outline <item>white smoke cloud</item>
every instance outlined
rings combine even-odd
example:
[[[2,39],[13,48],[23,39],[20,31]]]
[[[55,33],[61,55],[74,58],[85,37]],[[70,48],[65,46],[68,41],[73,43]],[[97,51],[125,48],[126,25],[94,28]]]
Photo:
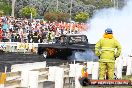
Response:
[[[72,55],[69,57],[67,58],[71,60],[82,61],[98,61],[98,58],[95,54],[91,49],[89,49],[84,52],[79,51],[81,52],[78,51],[73,51]]]
[[[119,10],[114,8],[104,9],[101,10],[97,12],[94,16],[90,21],[90,29],[88,29],[85,33],[88,37],[90,43],[94,44],[103,36],[104,32],[105,29],[108,28],[112,28],[114,36],[121,44],[122,46],[122,50],[123,48],[122,53],[124,55],[128,55],[132,54],[132,26],[132,0],[128,1],[128,2],[126,6],[125,5],[123,9]]]

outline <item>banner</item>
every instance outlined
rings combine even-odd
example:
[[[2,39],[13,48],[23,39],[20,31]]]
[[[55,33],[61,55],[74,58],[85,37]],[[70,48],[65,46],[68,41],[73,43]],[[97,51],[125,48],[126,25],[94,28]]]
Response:
[[[27,43],[18,43],[17,45],[17,49],[29,49],[29,44]]]

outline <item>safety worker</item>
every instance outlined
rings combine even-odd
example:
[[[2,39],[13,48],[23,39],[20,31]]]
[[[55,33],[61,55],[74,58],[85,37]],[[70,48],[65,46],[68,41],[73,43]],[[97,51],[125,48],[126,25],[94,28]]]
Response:
[[[86,86],[90,84],[91,84],[90,79],[88,77],[87,64],[88,63],[84,63],[83,67],[81,71],[82,75],[79,79],[79,81],[82,86]]]
[[[84,65],[81,71],[82,75],[82,77],[84,77],[88,78],[87,65],[87,63],[84,63]]]
[[[96,43],[95,48],[95,54],[100,58],[99,61],[99,78],[100,80],[104,80],[107,73],[108,77],[108,80],[110,80],[114,79],[114,74],[115,62],[116,58],[120,56],[121,50],[121,46],[119,42],[113,37],[113,32],[111,28],[107,28],[105,31],[104,36],[103,34],[103,38],[102,38]]]

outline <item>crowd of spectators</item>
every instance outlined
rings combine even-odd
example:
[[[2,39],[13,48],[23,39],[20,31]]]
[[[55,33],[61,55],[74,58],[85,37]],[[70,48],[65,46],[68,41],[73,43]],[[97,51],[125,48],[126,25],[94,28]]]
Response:
[[[75,34],[79,33],[79,32],[87,29],[87,24],[83,23],[79,23],[71,22],[73,23],[59,22],[47,22],[42,19],[32,19],[20,18],[16,18],[4,16],[5,17],[0,17],[0,42],[17,42],[34,43],[40,43],[44,42],[51,41],[57,36],[59,36],[63,34]]]

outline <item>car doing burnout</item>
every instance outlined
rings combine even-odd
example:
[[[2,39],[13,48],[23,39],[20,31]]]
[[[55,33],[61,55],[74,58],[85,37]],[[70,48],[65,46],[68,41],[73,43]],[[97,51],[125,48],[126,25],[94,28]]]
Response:
[[[42,43],[43,44],[38,44],[38,54],[41,55],[41,54],[46,58],[50,57],[57,58],[55,57],[60,58],[65,58],[65,59],[73,54],[73,52],[84,52],[89,49],[95,50],[94,49],[95,44],[90,44],[89,45],[88,40],[86,35],[62,35],[60,36],[55,38],[55,42],[50,44],[51,43],[46,44]]]

